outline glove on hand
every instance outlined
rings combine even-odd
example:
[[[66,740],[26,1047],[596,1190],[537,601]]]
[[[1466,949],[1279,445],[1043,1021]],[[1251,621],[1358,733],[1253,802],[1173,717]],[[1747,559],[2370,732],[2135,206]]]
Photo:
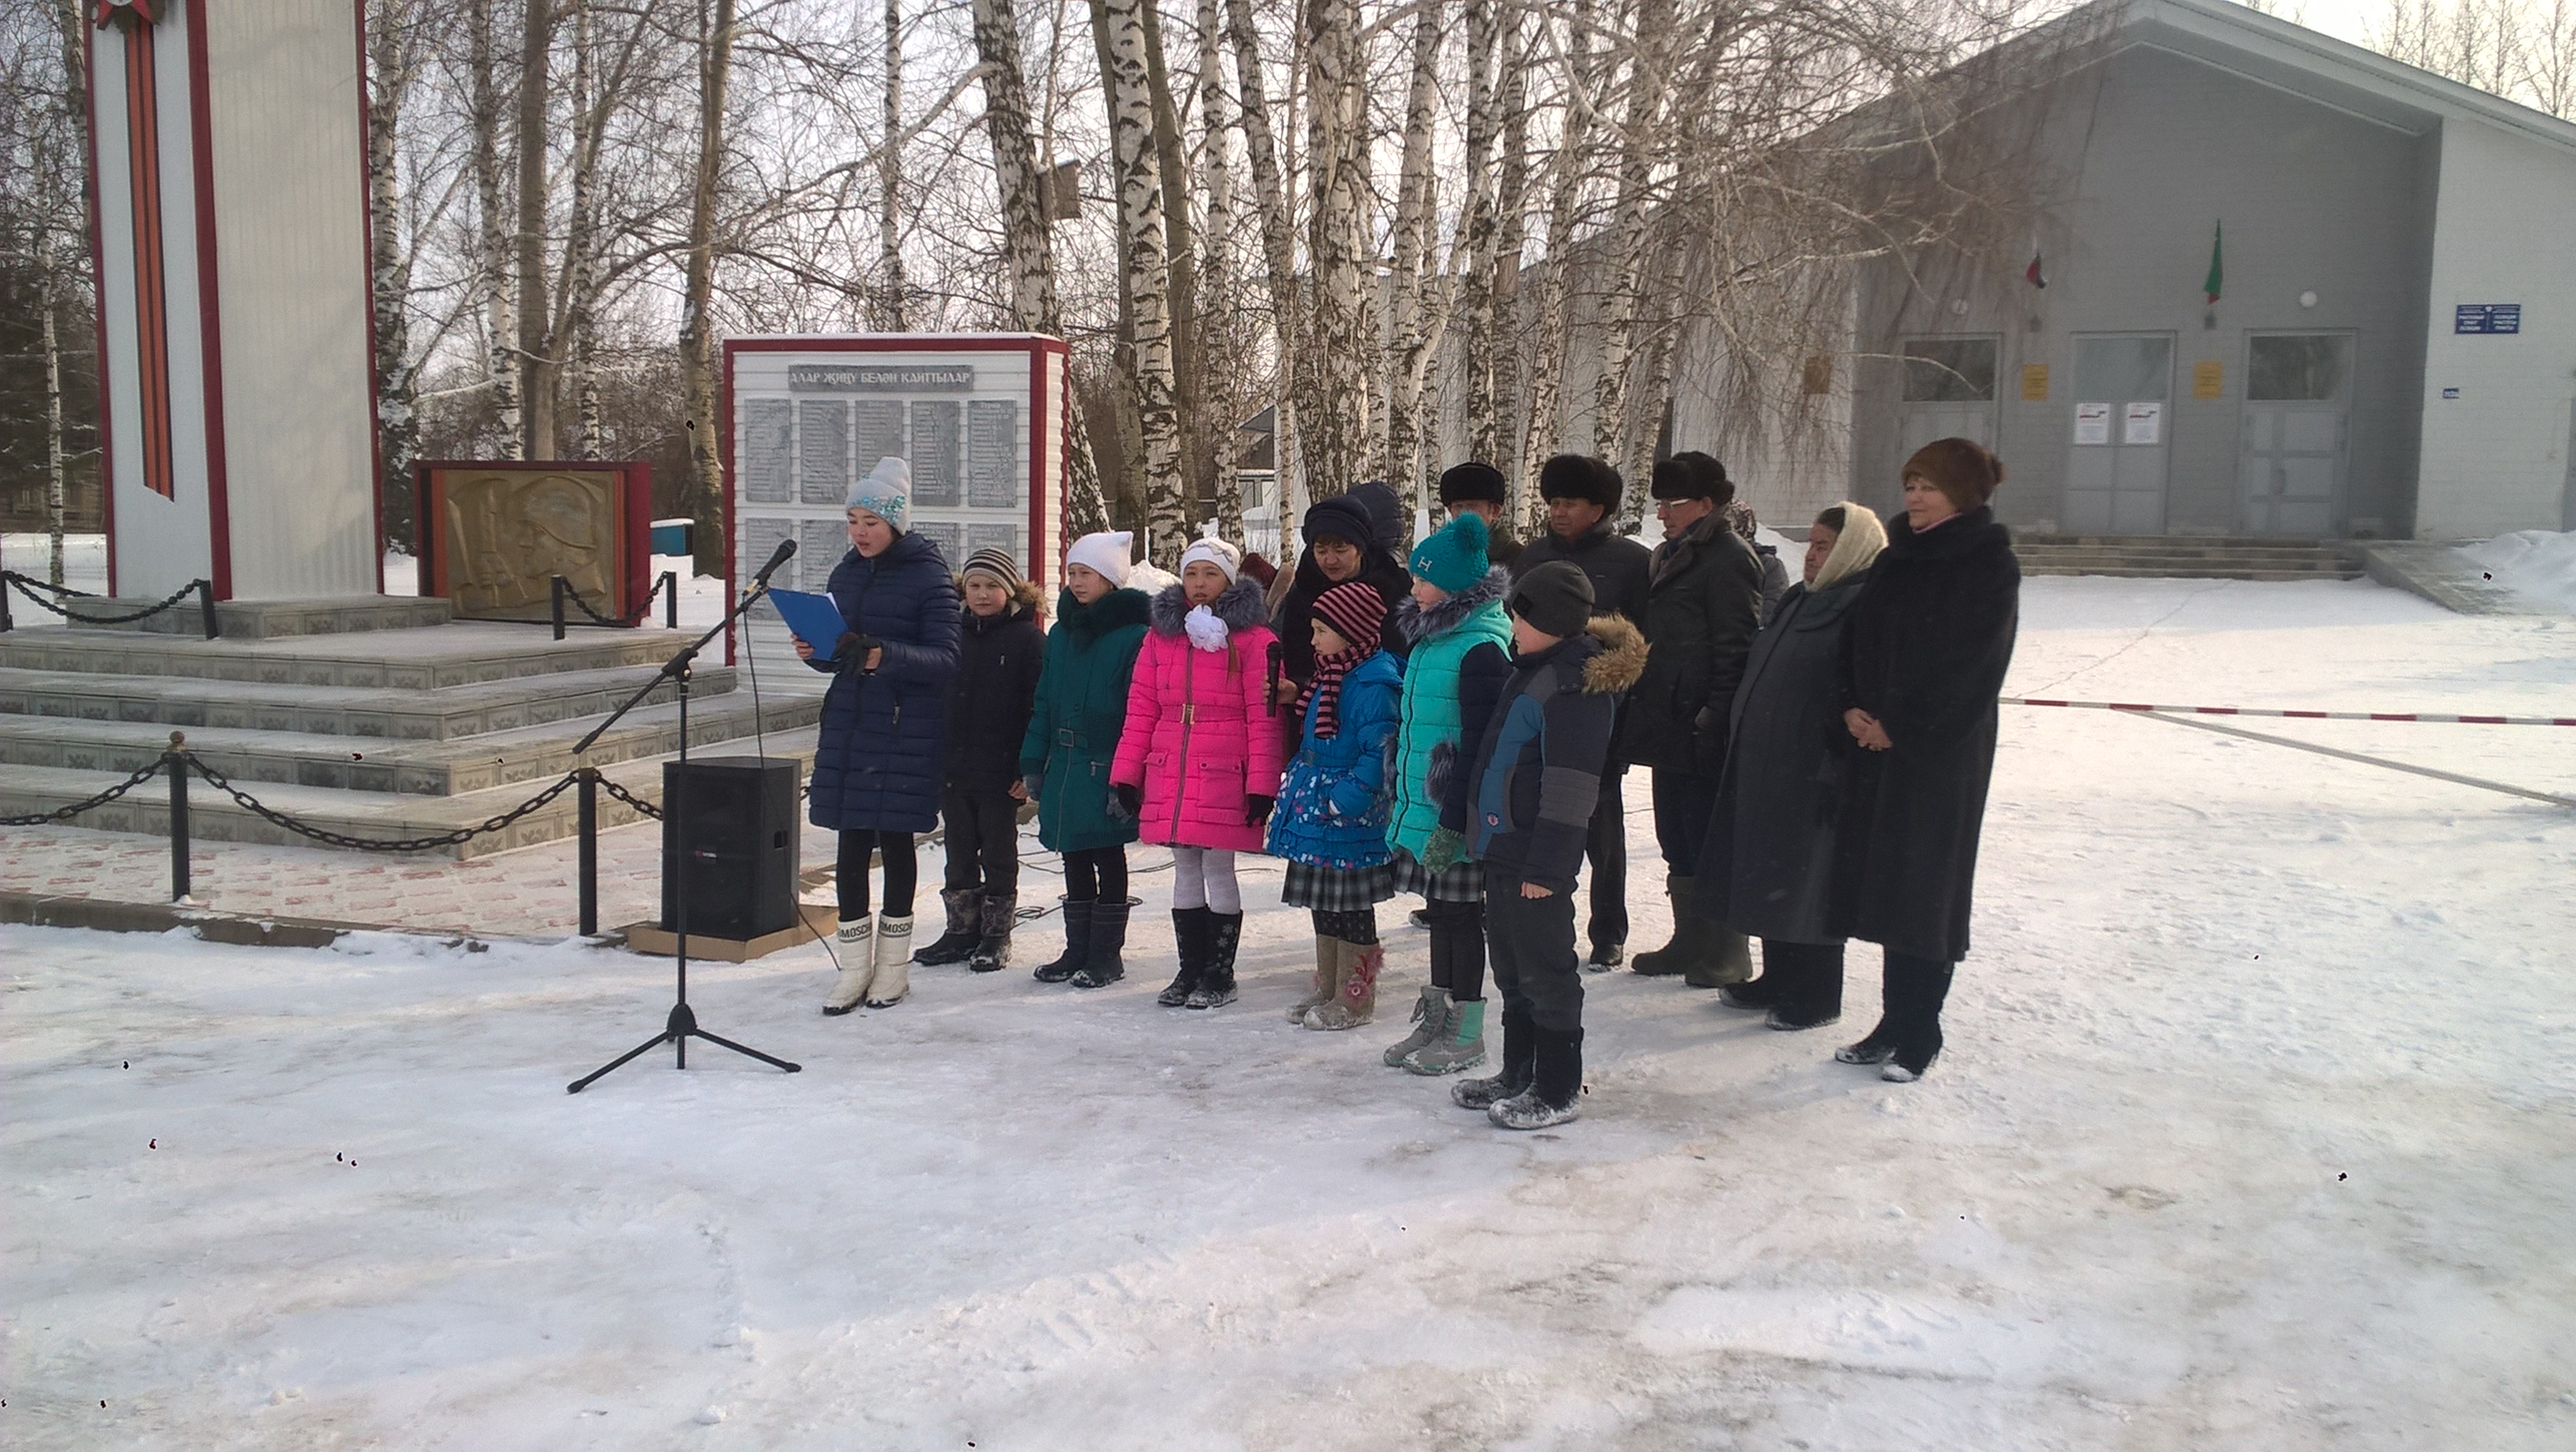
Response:
[[[857,632],[846,632],[838,638],[834,651],[834,659],[840,670],[848,673],[865,674],[868,670],[866,662],[870,652],[880,647],[882,642],[871,636]]]
[[[1262,826],[1268,821],[1274,811],[1275,797],[1255,793],[1246,795],[1245,825],[1250,826]]]
[[[1111,788],[1111,799],[1107,809],[1113,821],[1124,822],[1136,820],[1141,811],[1141,787],[1129,784],[1113,784]]]
[[[1427,841],[1421,860],[1425,869],[1434,875],[1444,872],[1461,860],[1463,849],[1463,834],[1446,826],[1436,827]]]

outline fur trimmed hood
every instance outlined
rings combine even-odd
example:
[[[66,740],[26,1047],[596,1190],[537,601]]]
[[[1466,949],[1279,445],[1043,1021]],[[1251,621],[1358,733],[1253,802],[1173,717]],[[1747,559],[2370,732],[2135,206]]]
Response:
[[[1409,594],[1398,601],[1392,614],[1405,642],[1413,646],[1453,629],[1486,603],[1498,604],[1505,599],[1512,582],[1511,572],[1502,566],[1492,566],[1480,581],[1452,594],[1426,610]]]
[[[1633,623],[1617,615],[1599,615],[1592,618],[1585,629],[1603,648],[1584,664],[1583,687],[1586,694],[1623,694],[1632,689],[1643,675],[1650,646]]]
[[[1265,592],[1259,583],[1247,576],[1236,580],[1208,608],[1227,628],[1230,635],[1267,623]],[[1150,625],[1158,635],[1181,636],[1192,607],[1186,603],[1183,586],[1175,583],[1151,597]]]
[[[1123,587],[1112,591],[1088,605],[1082,604],[1066,589],[1058,598],[1057,621],[1068,631],[1086,643],[1125,627],[1147,624],[1151,605],[1148,597],[1141,591]]]
[[[1040,587],[1032,582],[1022,580],[1012,587],[1008,601],[999,619],[1003,620],[1033,617],[1043,602],[1044,596]],[[951,576],[958,588],[962,603],[964,579],[962,574]],[[976,617],[969,610],[967,614],[969,626],[983,617]]]

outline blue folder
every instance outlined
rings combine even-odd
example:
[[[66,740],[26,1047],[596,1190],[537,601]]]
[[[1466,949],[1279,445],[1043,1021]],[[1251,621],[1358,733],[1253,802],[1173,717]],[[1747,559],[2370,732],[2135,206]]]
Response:
[[[830,664],[837,641],[849,628],[838,607],[828,594],[772,588],[767,596],[793,634],[813,647],[815,661]]]

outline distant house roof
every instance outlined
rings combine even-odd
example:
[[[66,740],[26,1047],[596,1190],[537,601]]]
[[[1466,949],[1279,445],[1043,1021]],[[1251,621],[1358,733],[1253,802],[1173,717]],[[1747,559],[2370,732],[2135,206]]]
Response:
[[[2103,58],[2140,45],[2163,49],[2409,134],[2426,135],[2445,119],[2475,119],[2576,154],[2576,124],[2228,0],[2098,0],[2042,28],[2038,35],[2078,33],[2098,27]]]

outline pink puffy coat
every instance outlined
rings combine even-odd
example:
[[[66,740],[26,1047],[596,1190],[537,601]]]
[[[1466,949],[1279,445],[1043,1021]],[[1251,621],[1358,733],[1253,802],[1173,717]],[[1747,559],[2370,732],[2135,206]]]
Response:
[[[1111,772],[1112,783],[1143,787],[1139,838],[1146,843],[1257,852],[1263,847],[1264,828],[1246,821],[1247,795],[1277,796],[1282,770],[1281,721],[1273,718],[1265,701],[1269,648],[1277,638],[1264,623],[1262,589],[1248,577],[1235,583],[1209,609],[1229,632],[1212,650],[1193,643],[1184,625],[1189,611],[1178,585],[1168,587],[1153,600],[1150,627],[1136,660],[1125,722]]]

